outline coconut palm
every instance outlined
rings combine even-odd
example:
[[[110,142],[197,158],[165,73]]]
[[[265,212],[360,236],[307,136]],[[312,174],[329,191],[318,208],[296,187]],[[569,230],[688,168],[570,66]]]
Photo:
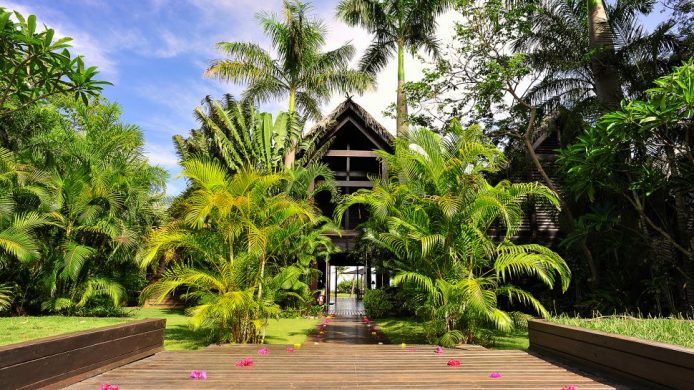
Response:
[[[435,36],[436,28],[436,17],[448,9],[453,2],[449,0],[343,0],[338,6],[338,17],[350,25],[363,27],[370,33],[374,35],[374,40],[366,51],[360,62],[360,70],[373,74],[383,69],[395,53],[398,60],[398,79],[396,109],[397,135],[404,135],[407,127],[407,104],[404,91],[405,75],[404,57],[406,49],[413,53],[423,50],[432,55],[438,56],[438,42]]]
[[[465,130],[455,122],[444,137],[426,129],[411,132],[407,137],[397,139],[395,154],[378,152],[389,168],[389,179],[375,182],[373,189],[365,189],[346,196],[334,213],[338,219],[350,205],[363,204],[369,207],[373,219],[366,227],[365,238],[388,250],[394,259],[387,265],[396,271],[394,281],[414,291],[421,315],[432,320],[432,329],[438,329],[439,342],[447,345],[471,339],[476,327],[491,325],[503,330],[509,329],[513,323],[511,316],[499,307],[498,297],[528,305],[539,315],[546,317],[549,313],[532,294],[509,283],[512,278],[520,276],[535,276],[551,289],[558,280],[564,292],[568,287],[571,272],[562,258],[549,249],[536,244],[514,245],[511,240],[519,229],[522,215],[522,205],[528,198],[543,199],[558,207],[557,195],[541,184],[500,182],[494,186],[488,183],[484,175],[498,171],[505,163],[504,154],[484,138],[478,126]]]
[[[306,13],[311,9],[306,3],[284,0],[283,5],[283,16],[265,13],[259,13],[258,18],[266,34],[270,38],[273,49],[277,52],[277,58],[272,58],[271,54],[255,43],[243,42],[220,42],[217,47],[228,58],[214,60],[206,71],[208,76],[236,83],[247,83],[247,88],[243,96],[256,103],[288,98],[289,102],[288,111],[291,116],[296,112],[306,117],[318,120],[321,116],[320,105],[334,94],[352,91],[362,92],[373,84],[373,77],[365,73],[348,69],[348,65],[355,52],[354,46],[347,44],[327,52],[321,51],[325,43],[326,27],[321,21],[310,18]],[[296,141],[288,145],[285,155],[285,165],[288,167],[294,164]]]
[[[583,0],[547,0],[534,5],[529,20],[531,28],[516,41],[514,50],[520,53],[527,53],[532,67],[545,75],[540,83],[533,87],[528,95],[534,104],[554,110],[560,105],[575,108],[579,111],[602,112],[619,108],[619,102],[626,96],[630,98],[641,98],[654,79],[671,71],[672,67],[678,65],[678,61],[671,59],[680,46],[671,22],[661,23],[648,34],[639,23],[640,14],[650,12],[652,3],[627,1],[618,1],[606,7],[601,1],[592,2],[590,13]],[[591,27],[589,33],[585,30],[588,23]]]

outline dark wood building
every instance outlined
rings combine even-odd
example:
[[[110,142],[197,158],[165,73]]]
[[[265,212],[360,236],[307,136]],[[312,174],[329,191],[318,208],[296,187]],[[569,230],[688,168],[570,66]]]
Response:
[[[317,136],[318,146],[312,159],[317,159],[331,168],[334,173],[339,193],[349,194],[363,188],[372,188],[369,178],[386,174],[384,168],[377,158],[376,149],[392,152],[394,136],[374,118],[360,105],[348,98],[309,130],[308,136]],[[333,241],[342,251],[332,256],[328,264],[318,264],[324,272],[323,278],[319,281],[317,287],[329,289],[338,282],[336,272],[333,280],[326,280],[330,274],[328,266],[354,266],[363,267],[366,286],[370,286],[378,281],[378,286],[382,285],[383,277],[371,275],[371,268],[368,259],[360,259],[350,255],[358,241],[357,227],[368,218],[367,210],[360,206],[353,206],[348,209],[342,219],[342,234],[333,236]],[[324,215],[332,216],[336,207],[329,194],[323,193],[318,195],[316,200]]]
[[[377,160],[376,150],[393,151],[394,136],[360,105],[348,98],[308,131],[307,136],[317,136],[318,146],[311,159],[321,161],[333,170],[340,194],[350,194],[362,188],[372,188],[369,178],[386,174],[386,168]],[[372,266],[368,260],[352,255],[359,237],[358,226],[368,218],[367,210],[360,206],[352,206],[343,217],[341,226],[343,232],[341,236],[333,236],[333,242],[343,251],[332,256],[328,264],[320,261],[319,268],[324,271],[323,276],[314,287],[329,290],[337,283],[337,274],[332,272],[332,281],[329,277],[331,266],[354,266],[363,267],[362,271],[356,270],[355,274],[362,275],[366,286],[378,287],[388,283],[388,277],[382,273],[371,275]],[[547,245],[552,245],[558,232],[557,213],[549,204],[528,202],[522,227],[515,239],[524,242],[537,242]],[[534,145],[537,152],[546,164],[552,164],[556,156],[555,152],[558,142],[556,134],[540,135]],[[514,181],[542,181],[535,169],[520,169],[515,166],[509,174],[509,178]],[[316,200],[324,215],[332,216],[336,207],[327,192],[318,196]]]

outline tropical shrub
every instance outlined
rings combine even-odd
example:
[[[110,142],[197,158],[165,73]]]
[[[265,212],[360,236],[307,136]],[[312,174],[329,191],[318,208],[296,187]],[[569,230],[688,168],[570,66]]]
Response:
[[[191,190],[183,200],[181,217],[156,230],[148,237],[147,244],[138,257],[141,268],[160,267],[160,260],[170,264],[155,282],[145,288],[143,298],[153,297],[161,301],[172,292],[181,291],[181,297],[193,305],[188,309],[194,329],[205,329],[215,342],[262,342],[268,318],[279,316],[279,301],[292,297],[310,305],[312,298],[309,283],[312,274],[311,265],[316,256],[328,256],[334,249],[332,242],[320,233],[334,226],[308,201],[291,197],[284,189],[291,176],[288,172],[270,173],[259,173],[251,169],[243,170],[231,175],[217,162],[198,160],[184,161],[182,175],[191,181]]]
[[[370,289],[364,294],[363,303],[366,314],[371,318],[381,318],[391,313],[393,309],[392,297],[383,289]]]
[[[18,312],[46,311],[87,314],[92,306],[102,313],[115,312],[106,306],[117,307],[128,299],[127,291],[140,290],[144,276],[132,260],[140,244],[139,238],[162,218],[163,212],[160,202],[166,173],[162,169],[150,166],[144,156],[142,132],[136,127],[119,122],[120,108],[108,102],[95,100],[89,106],[71,99],[58,99],[38,110],[29,110],[12,116],[35,116],[46,124],[40,130],[18,135],[8,143],[15,151],[0,149],[0,243],[0,278],[21,287],[15,291],[14,302]],[[22,123],[5,116],[0,122],[0,129]]]
[[[385,266],[395,271],[394,282],[413,291],[418,315],[430,321],[430,326],[441,344],[448,345],[473,339],[476,328],[489,326],[504,330],[513,328],[513,319],[502,307],[518,303],[528,306],[541,316],[548,317],[548,312],[539,300],[530,292],[511,284],[511,280],[521,277],[535,277],[551,289],[558,281],[563,292],[568,288],[571,273],[567,265],[559,255],[544,246],[533,244],[516,245],[511,241],[520,226],[523,204],[530,196],[545,200],[558,207],[557,195],[543,185],[536,183],[514,183],[504,180],[492,186],[484,176],[498,171],[505,165],[504,154],[487,140],[477,125],[466,129],[455,121],[444,136],[425,129],[411,130],[407,137],[397,139],[395,153],[377,152],[389,168],[388,178],[375,180],[372,189],[363,189],[345,197],[335,212],[337,219],[350,205],[363,204],[370,209],[371,221],[366,225],[364,237],[387,249],[393,257]]]

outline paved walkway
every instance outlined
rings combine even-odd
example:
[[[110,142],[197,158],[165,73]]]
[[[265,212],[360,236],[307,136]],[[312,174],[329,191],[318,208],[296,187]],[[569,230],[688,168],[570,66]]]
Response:
[[[378,344],[384,340],[377,331],[374,336],[369,326],[364,324],[361,318],[338,317],[319,327],[323,334],[317,333],[304,345],[290,352],[285,345],[267,345],[267,354],[261,354],[258,345],[236,345],[212,346],[200,351],[166,351],[91,378],[69,387],[73,389],[96,389],[107,383],[119,386],[120,390],[137,389],[334,389],[402,389],[417,388],[436,389],[445,388],[468,389],[549,389],[560,390],[564,386],[573,385],[582,390],[619,388],[598,378],[543,359],[523,351],[445,349],[443,353],[437,354],[434,346],[426,345],[409,346]],[[188,378],[192,370],[206,370],[207,380],[197,380]],[[253,366],[237,367],[235,363],[245,358],[252,358]],[[449,360],[460,361],[459,367],[448,366]],[[499,372],[500,378],[490,378],[492,372]]]
[[[365,312],[362,300],[358,300],[355,298],[349,298],[337,297],[333,304],[329,305],[329,314],[330,314],[342,317],[361,316],[365,314]]]

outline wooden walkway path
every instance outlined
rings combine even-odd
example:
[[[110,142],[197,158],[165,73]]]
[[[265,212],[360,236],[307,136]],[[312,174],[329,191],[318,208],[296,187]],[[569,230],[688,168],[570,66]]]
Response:
[[[441,354],[435,353],[435,347],[428,345],[378,345],[379,335],[373,336],[370,328],[359,321],[339,318],[328,323],[323,335],[317,334],[315,339],[289,353],[286,346],[276,345],[266,346],[268,354],[259,354],[259,345],[213,346],[201,351],[165,351],[73,385],[70,389],[96,389],[107,383],[119,386],[121,390],[136,389],[268,389],[281,388],[314,389],[341,388],[360,389],[375,388],[398,389],[421,388],[494,389],[559,389],[574,384],[579,390],[616,388],[614,385],[583,373],[571,370],[523,351],[445,349]],[[188,378],[192,370],[206,370],[208,379],[198,380]],[[245,358],[252,358],[253,366],[237,367],[236,362]],[[451,367],[447,364],[452,359],[460,361],[460,367]],[[489,378],[492,372],[500,372],[501,378]]]

